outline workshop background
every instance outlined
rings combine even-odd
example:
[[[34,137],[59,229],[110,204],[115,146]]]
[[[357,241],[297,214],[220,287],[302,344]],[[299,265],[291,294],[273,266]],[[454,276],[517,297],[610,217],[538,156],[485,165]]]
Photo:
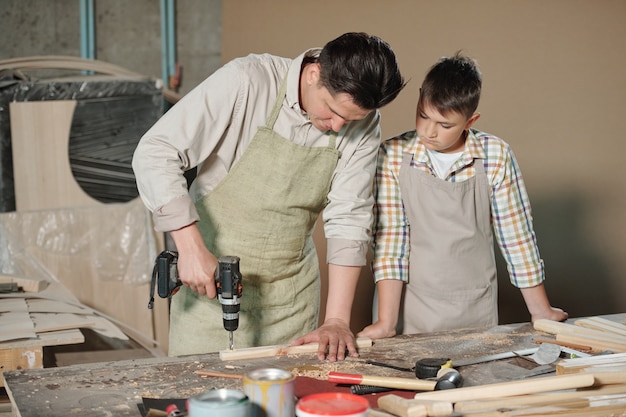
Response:
[[[184,95],[223,63],[237,56],[264,52],[293,57],[312,46],[318,46],[346,31],[363,31],[381,36],[393,46],[408,84],[396,101],[383,109],[383,134],[385,138],[413,129],[418,88],[425,73],[438,57],[461,50],[477,59],[485,77],[477,127],[501,137],[511,144],[522,170],[533,209],[535,228],[547,276],[546,287],[552,304],[568,311],[572,317],[626,312],[626,177],[621,163],[626,150],[626,42],[626,2],[619,0],[525,0],[521,1],[479,0],[458,1],[396,0],[385,2],[373,0],[322,0],[314,2],[287,0],[194,0],[177,1],[135,0],[82,1],[78,0],[0,0],[0,24],[4,35],[0,45],[0,60],[39,55],[80,56],[90,52],[85,47],[85,7],[91,4],[95,24],[92,57],[153,78],[180,81],[170,88]],[[499,257],[500,323],[529,321],[529,317],[519,292],[509,284],[508,276]],[[353,317],[353,330],[359,330],[370,321],[373,286],[369,271],[363,273]],[[322,265],[324,261],[325,246],[319,226],[315,233]],[[143,306],[146,297],[136,300]]]

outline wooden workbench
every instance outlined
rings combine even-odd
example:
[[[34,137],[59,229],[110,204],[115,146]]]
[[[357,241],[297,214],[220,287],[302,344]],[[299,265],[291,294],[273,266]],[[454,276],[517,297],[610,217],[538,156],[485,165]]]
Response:
[[[258,368],[275,367],[290,370],[303,378],[316,380],[331,371],[387,376],[414,377],[411,373],[365,363],[370,360],[408,368],[413,367],[417,358],[449,356],[454,359],[470,358],[537,347],[533,337],[547,337],[542,333],[536,332],[529,322],[496,326],[488,329],[462,330],[438,333],[398,336],[374,342],[373,346],[362,350],[359,358],[334,363],[318,361],[314,354],[287,355],[233,362],[223,362],[217,353],[176,358],[153,358],[8,372],[3,373],[6,389],[12,403],[14,415],[21,417],[45,416],[50,417],[79,415],[83,417],[110,416],[141,416],[138,406],[144,398],[187,398],[213,388],[242,389],[241,379],[206,377],[195,374],[197,370],[242,374]],[[534,366],[528,360],[517,358],[466,366],[459,369],[464,377],[466,386],[506,381],[524,374]],[[625,315],[602,316],[624,322]],[[329,382],[323,381],[321,391],[329,391]]]

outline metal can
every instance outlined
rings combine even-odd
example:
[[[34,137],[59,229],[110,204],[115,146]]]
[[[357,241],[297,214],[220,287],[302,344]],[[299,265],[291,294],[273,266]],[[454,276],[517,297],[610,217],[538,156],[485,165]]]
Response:
[[[366,417],[369,409],[369,401],[361,396],[347,393],[332,392],[313,394],[305,396],[298,401],[296,408],[296,417],[318,417],[323,416],[346,417]]]
[[[190,398],[187,403],[187,408],[189,417],[250,417],[250,402],[247,396],[241,391],[229,389],[216,389],[203,392]]]
[[[294,384],[295,378],[291,372],[282,369],[272,368],[262,368],[250,372],[245,375],[243,381],[244,391],[249,398],[251,403],[251,417],[293,417],[295,412],[295,399],[294,392],[295,388]]]

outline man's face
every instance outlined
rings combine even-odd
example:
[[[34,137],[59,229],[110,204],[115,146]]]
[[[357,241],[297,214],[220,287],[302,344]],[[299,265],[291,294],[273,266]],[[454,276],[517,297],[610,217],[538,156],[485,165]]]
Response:
[[[319,81],[319,64],[310,64],[305,69],[302,75],[301,80],[300,99],[302,108],[306,111],[309,118],[314,127],[322,131],[331,131],[339,132],[344,125],[350,122],[364,119],[371,111],[363,109],[356,105],[353,101],[351,96],[346,93],[340,93],[335,96],[331,95],[327,88],[323,87]]]
[[[478,112],[468,119],[463,114],[456,112],[451,112],[444,116],[432,106],[427,105],[423,106],[418,106],[416,118],[416,129],[421,142],[430,150],[445,153],[461,152],[464,149],[465,139],[464,131],[470,128],[479,116]]]

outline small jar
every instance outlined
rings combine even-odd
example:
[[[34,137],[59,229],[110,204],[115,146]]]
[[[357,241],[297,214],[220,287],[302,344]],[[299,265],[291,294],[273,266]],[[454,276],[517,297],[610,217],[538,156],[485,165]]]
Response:
[[[317,417],[322,416],[345,417],[366,417],[369,409],[369,404],[368,400],[356,394],[328,392],[308,395],[302,398],[297,402],[296,409],[296,417]]]

